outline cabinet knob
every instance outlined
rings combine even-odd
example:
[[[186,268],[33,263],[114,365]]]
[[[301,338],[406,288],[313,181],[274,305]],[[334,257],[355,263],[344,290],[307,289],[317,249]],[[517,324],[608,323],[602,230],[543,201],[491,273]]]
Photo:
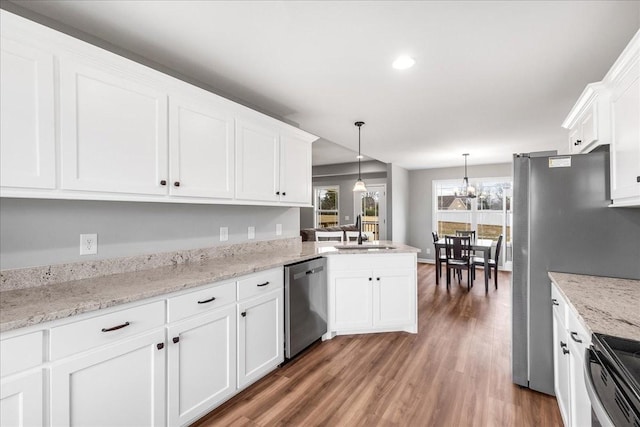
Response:
[[[173,337],[172,339],[173,343],[178,343],[180,339],[178,335],[177,337]]]
[[[556,306],[560,304],[558,303],[557,299],[553,298],[555,299],[552,299],[552,304]]]
[[[582,140],[575,140],[577,141],[573,144],[576,146],[580,145],[582,142]]]
[[[280,195],[280,192],[278,191],[274,194],[279,195]]]
[[[374,280],[370,277],[367,279],[370,281]]]
[[[285,196],[286,196],[286,192],[283,192],[282,195]]]
[[[636,182],[639,183],[640,183],[640,176],[637,176],[636,178]]]
[[[179,187],[180,186],[180,182],[179,181],[175,181],[174,184],[175,187]]]
[[[563,347],[562,352],[563,350],[563,354],[569,354],[570,352],[568,349]]]
[[[164,343],[158,343],[157,345],[157,349],[160,350],[162,350],[164,347]]]
[[[165,186],[167,183],[167,181],[165,180],[161,180],[160,183],[160,185]]]
[[[380,277],[377,277],[376,280],[379,281],[380,281]]]
[[[246,311],[244,312],[242,312],[241,315],[242,317],[246,317],[246,313],[247,315]]]

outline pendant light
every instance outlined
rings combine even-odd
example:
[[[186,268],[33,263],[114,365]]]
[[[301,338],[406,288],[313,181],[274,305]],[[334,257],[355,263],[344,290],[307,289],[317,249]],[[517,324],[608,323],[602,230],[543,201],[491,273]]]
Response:
[[[353,190],[355,192],[366,192],[367,190],[364,182],[361,177],[361,160],[363,156],[361,154],[361,126],[365,124],[363,121],[358,121],[354,123],[358,128],[358,179],[355,184]]]
[[[476,192],[474,187],[470,185],[469,184],[468,176],[467,171],[467,158],[469,155],[469,153],[464,153],[466,154],[463,154],[465,161],[465,167],[462,188],[463,197],[471,198],[475,198],[476,196]]]

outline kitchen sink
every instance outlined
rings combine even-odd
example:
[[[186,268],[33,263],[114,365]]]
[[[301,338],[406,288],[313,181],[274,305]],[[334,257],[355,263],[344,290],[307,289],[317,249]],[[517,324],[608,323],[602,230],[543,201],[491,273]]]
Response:
[[[339,250],[360,250],[365,251],[386,250],[392,250],[397,248],[393,246],[381,245],[370,245],[364,244],[362,245],[337,245],[333,247]]]

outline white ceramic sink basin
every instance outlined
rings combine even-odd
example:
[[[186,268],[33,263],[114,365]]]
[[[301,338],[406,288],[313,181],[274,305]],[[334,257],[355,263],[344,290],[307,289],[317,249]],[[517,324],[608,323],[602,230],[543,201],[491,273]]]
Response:
[[[360,250],[365,251],[386,250],[392,250],[397,248],[393,246],[383,245],[372,245],[364,244],[362,245],[336,245],[335,248],[339,250]]]

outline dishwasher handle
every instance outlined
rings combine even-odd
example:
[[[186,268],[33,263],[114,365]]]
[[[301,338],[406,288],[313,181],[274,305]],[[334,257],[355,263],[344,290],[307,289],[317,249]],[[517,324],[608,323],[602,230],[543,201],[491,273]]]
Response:
[[[320,266],[306,271],[305,272],[301,272],[294,275],[293,278],[294,281],[302,277],[308,276],[320,273],[324,270],[324,266]]]

